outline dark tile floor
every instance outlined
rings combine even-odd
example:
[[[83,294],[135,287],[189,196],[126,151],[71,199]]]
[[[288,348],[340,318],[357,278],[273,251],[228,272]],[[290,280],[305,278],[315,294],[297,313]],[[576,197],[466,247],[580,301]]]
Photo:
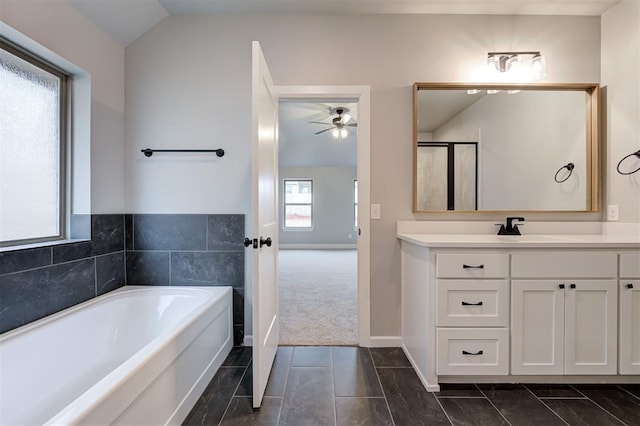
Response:
[[[427,393],[400,348],[364,348],[335,346],[331,347],[279,347],[261,409],[253,411],[251,401],[251,348],[237,347],[233,349],[183,424],[188,425],[287,425],[295,426],[350,425],[529,425],[541,426],[564,425],[619,425],[640,426],[640,384],[619,385],[479,384],[443,384],[439,393]]]

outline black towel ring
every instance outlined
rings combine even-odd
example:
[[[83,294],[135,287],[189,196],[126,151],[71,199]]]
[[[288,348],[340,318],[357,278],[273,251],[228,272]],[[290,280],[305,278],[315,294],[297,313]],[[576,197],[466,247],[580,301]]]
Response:
[[[623,161],[630,157],[635,156],[637,156],[640,160],[640,150],[637,151],[627,155],[621,159],[617,165],[617,170],[619,174],[624,175],[630,175],[635,173],[639,171],[640,170],[640,166],[634,170],[630,172],[622,172],[620,169],[620,165],[621,165]]]
[[[573,163],[569,163],[566,165],[561,167],[556,173],[554,177],[554,180],[558,183],[562,183],[569,179],[569,178],[572,174],[573,170],[575,166]],[[564,179],[560,180],[558,180],[558,175],[565,167],[569,172],[569,173]]]

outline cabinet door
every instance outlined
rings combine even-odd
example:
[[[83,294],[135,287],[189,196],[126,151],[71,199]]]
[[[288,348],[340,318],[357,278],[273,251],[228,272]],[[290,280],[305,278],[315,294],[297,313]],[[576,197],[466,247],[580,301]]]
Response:
[[[619,374],[640,374],[640,280],[621,280],[619,290],[620,297],[619,304]]]
[[[564,290],[560,286],[564,282],[547,280],[512,280],[511,339],[511,373],[515,375],[556,375],[563,374],[564,366],[563,354],[564,350]]]
[[[617,282],[613,280],[579,280],[569,282],[565,291],[565,374],[617,374]]]

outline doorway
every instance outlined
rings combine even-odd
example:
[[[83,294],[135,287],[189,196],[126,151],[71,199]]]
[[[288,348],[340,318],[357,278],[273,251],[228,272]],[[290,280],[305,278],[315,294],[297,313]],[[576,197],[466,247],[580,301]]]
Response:
[[[301,99],[279,99],[279,141],[279,227],[278,280],[280,331],[280,345],[357,345],[357,194],[357,104],[350,99],[328,99],[321,101]]]
[[[287,109],[298,103],[307,108],[300,125],[306,132],[307,147],[296,145],[294,139],[300,135],[288,135],[285,125],[279,129],[279,162],[280,175],[279,180],[280,240],[279,265],[281,344],[307,344],[311,345],[344,344],[370,346],[369,287],[369,209],[357,208],[363,205],[369,206],[369,86],[278,86],[280,123]],[[343,220],[333,226],[321,217],[323,208],[336,215],[341,209]],[[341,133],[334,131],[335,119],[345,115],[347,109],[351,117],[343,123],[354,123]],[[291,327],[293,338],[287,337],[287,317],[289,308],[293,308],[301,318],[292,320]],[[334,144],[327,143],[328,138],[310,138],[325,135],[334,139]],[[338,192],[342,193],[342,201],[331,200]],[[319,315],[314,320],[311,313]],[[349,218],[345,222],[345,210]],[[297,195],[311,193],[306,197]],[[333,152],[327,145],[336,148]]]

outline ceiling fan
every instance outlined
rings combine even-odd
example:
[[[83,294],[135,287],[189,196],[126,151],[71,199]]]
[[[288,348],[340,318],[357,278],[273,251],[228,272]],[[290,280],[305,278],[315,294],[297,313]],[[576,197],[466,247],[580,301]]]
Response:
[[[317,124],[330,125],[328,128],[315,132],[316,135],[331,131],[333,138],[340,139],[347,137],[350,133],[347,127],[357,127],[357,122],[349,122],[352,118],[347,107],[334,107],[329,110],[331,115],[337,114],[337,116],[332,119],[331,123],[314,121],[308,123]]]

